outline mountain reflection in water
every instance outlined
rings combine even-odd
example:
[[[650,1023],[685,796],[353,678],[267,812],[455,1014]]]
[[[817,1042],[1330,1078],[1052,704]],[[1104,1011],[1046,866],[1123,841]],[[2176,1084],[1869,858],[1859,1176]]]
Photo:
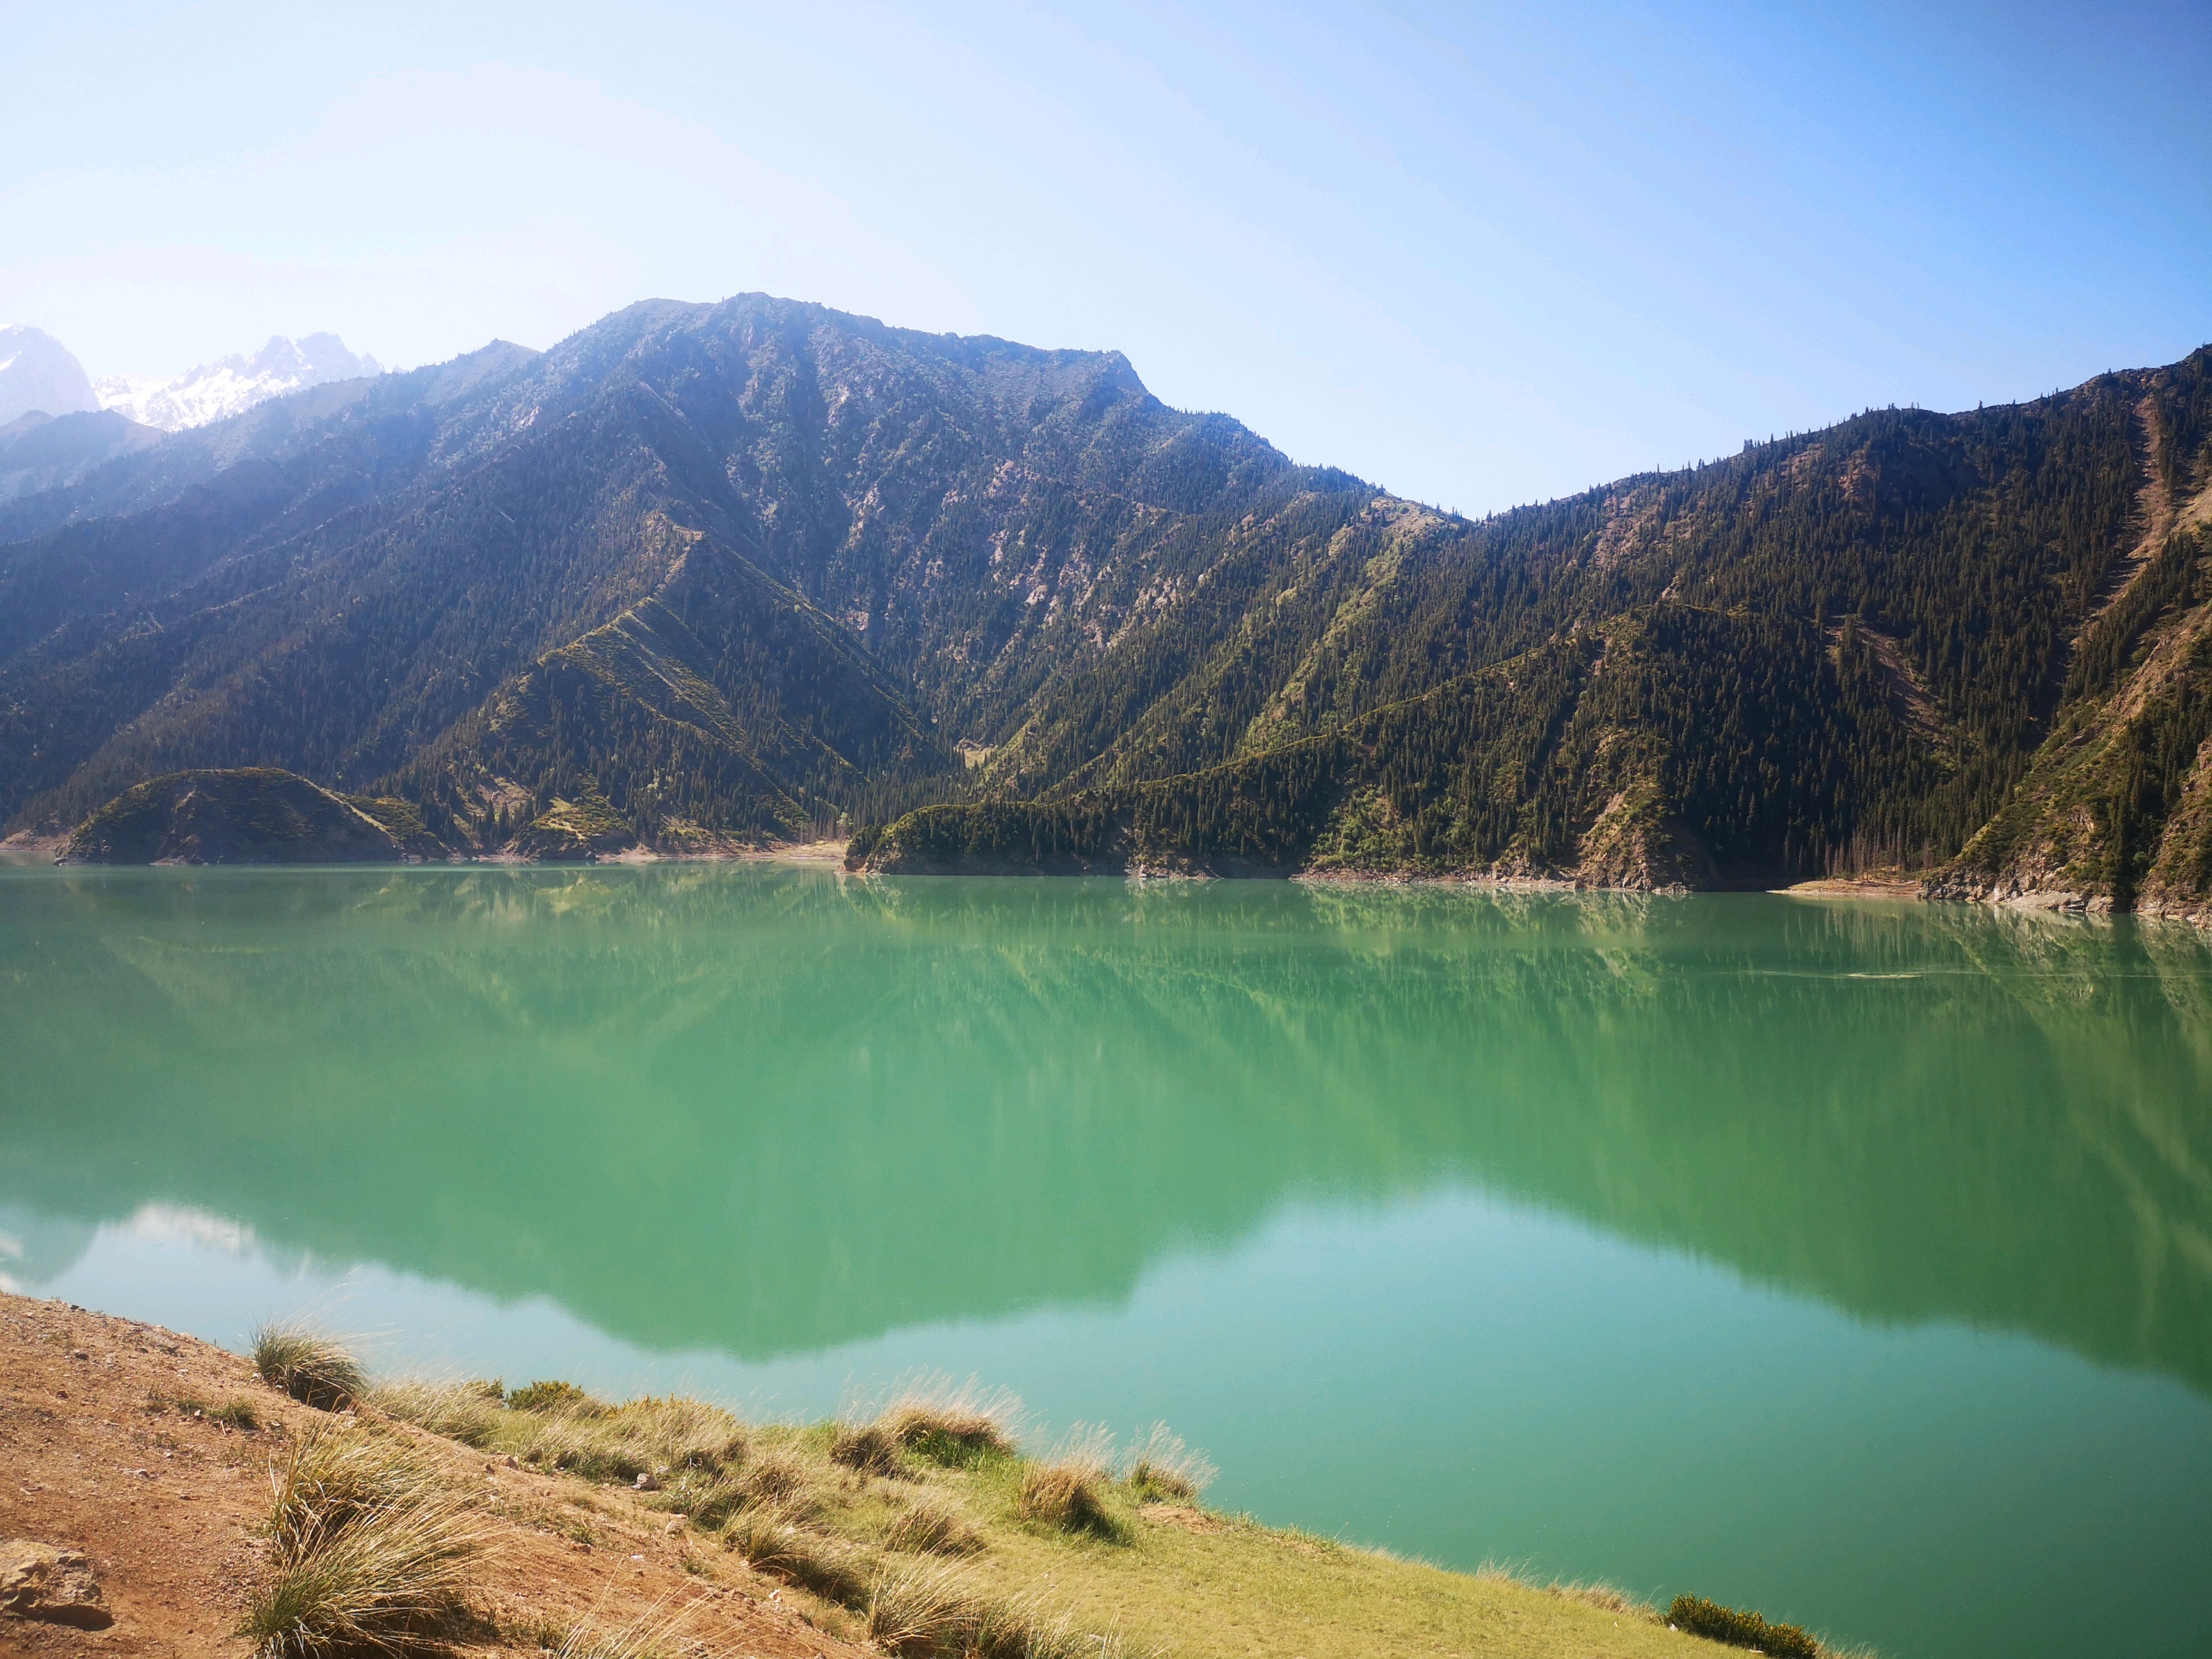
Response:
[[[2212,1393],[2212,949],[2189,931],[1953,908],[1225,884],[849,880],[823,871],[661,866],[558,871],[0,872],[0,1200],[56,1237],[158,1203],[230,1217],[275,1247],[381,1263],[508,1298],[541,1293],[634,1343],[768,1358],[932,1322],[1125,1296],[1148,1263],[1192,1243],[1236,1241],[1290,1200],[1361,1202],[1449,1184],[1476,1184],[1883,1322],[1944,1318],[2025,1334]]]

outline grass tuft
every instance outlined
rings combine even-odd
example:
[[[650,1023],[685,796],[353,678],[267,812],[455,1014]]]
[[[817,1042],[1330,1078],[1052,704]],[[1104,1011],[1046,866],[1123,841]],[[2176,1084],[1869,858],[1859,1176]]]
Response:
[[[439,1384],[417,1381],[387,1384],[375,1390],[369,1401],[391,1415],[482,1449],[508,1452],[520,1461],[600,1481],[629,1482],[647,1472],[689,1494],[711,1486],[745,1461],[749,1442],[744,1425],[727,1411],[698,1401],[645,1397],[617,1407],[605,1405],[568,1383],[533,1383],[498,1401],[486,1383]],[[744,1500],[742,1492],[725,1486],[717,1491],[726,1509]]]
[[[1066,1614],[1048,1614],[1036,1591],[1006,1597],[981,1589],[955,1568],[941,1565],[888,1573],[875,1583],[866,1604],[866,1634],[875,1645],[900,1659],[1138,1659],[1117,1634],[1100,1635],[1079,1631]]]
[[[272,1322],[261,1327],[253,1339],[252,1360],[261,1378],[311,1407],[328,1411],[345,1410],[367,1392],[366,1373],[354,1355],[337,1340],[296,1323]]]
[[[482,1450],[494,1448],[505,1415],[499,1403],[475,1384],[441,1384],[413,1380],[380,1384],[368,1393],[366,1402],[390,1416]]]
[[[1770,1623],[1758,1612],[1742,1612],[1695,1596],[1685,1595],[1675,1597],[1667,1613],[1667,1622],[1674,1628],[1729,1645],[1753,1649],[1778,1659],[1820,1659],[1820,1647],[1814,1638],[1797,1626]]]
[[[1017,1509],[1021,1517],[1065,1532],[1118,1538],[1121,1529],[1107,1504],[1102,1472],[1094,1465],[1073,1461],[1033,1464],[1024,1470],[1018,1490]]]
[[[975,1378],[957,1385],[942,1377],[918,1380],[891,1400],[875,1421],[903,1448],[945,1468],[969,1468],[986,1458],[1014,1456],[1022,1409],[1018,1397],[1005,1390],[985,1390]]]
[[[1218,1469],[1201,1454],[1193,1450],[1164,1423],[1156,1422],[1143,1431],[1126,1457],[1127,1481],[1141,1500],[1194,1503],[1218,1474]]]
[[[887,1548],[904,1553],[961,1555],[976,1553],[985,1547],[981,1536],[960,1511],[936,1498],[922,1497],[899,1510],[885,1526],[882,1539]]]
[[[664,1659],[677,1645],[677,1638],[684,1621],[683,1613],[662,1617],[657,1603],[629,1624],[611,1629],[598,1623],[595,1617],[571,1625],[563,1631],[550,1632],[556,1638],[548,1642],[541,1634],[538,1644],[553,1654],[555,1659]]]
[[[435,1644],[465,1613],[471,1562],[483,1547],[483,1525],[435,1476],[395,1443],[370,1431],[323,1429],[301,1436],[282,1468],[272,1468],[269,1567],[237,1630],[270,1659],[321,1659],[370,1650],[395,1653]]]
[[[831,1462],[865,1473],[891,1477],[901,1472],[901,1441],[880,1423],[860,1425],[840,1423],[834,1426],[828,1451]]]
[[[1582,1601],[1609,1613],[1648,1622],[1658,1620],[1656,1607],[1614,1585],[1603,1582],[1555,1581],[1544,1586],[1547,1592],[1561,1598]]]
[[[725,1545],[757,1570],[841,1605],[858,1608],[867,1604],[873,1559],[869,1553],[848,1543],[801,1527],[775,1510],[763,1507],[741,1510],[728,1523],[723,1533]]]

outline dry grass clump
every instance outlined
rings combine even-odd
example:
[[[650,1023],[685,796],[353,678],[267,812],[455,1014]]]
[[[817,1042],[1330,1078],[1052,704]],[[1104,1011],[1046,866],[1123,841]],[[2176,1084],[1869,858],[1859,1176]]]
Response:
[[[367,1392],[367,1377],[356,1358],[339,1341],[295,1322],[273,1322],[262,1325],[254,1336],[251,1360],[263,1380],[313,1408],[329,1411],[344,1410]]]
[[[490,1449],[496,1444],[505,1417],[496,1382],[436,1383],[416,1379],[380,1384],[368,1393],[367,1403],[388,1415],[479,1449]]]
[[[1018,1396],[1004,1390],[984,1390],[975,1378],[957,1385],[939,1377],[912,1383],[885,1407],[875,1420],[900,1446],[944,1467],[965,1468],[986,1457],[1014,1455],[1022,1408]]]
[[[756,1569],[833,1601],[855,1608],[866,1603],[876,1560],[871,1553],[848,1542],[805,1528],[775,1510],[763,1507],[741,1510],[729,1522],[723,1533],[725,1544]]]
[[[867,1474],[893,1477],[901,1471],[901,1441],[888,1429],[878,1423],[858,1425],[841,1422],[834,1425],[828,1452],[831,1462]]]
[[[1024,1468],[1018,1491],[1017,1510],[1022,1518],[1069,1533],[1087,1533],[1112,1539],[1121,1536],[1121,1528],[1108,1504],[1107,1491],[1112,1481],[1112,1437],[1104,1428],[1074,1425],[1048,1459]]]
[[[1105,1536],[1117,1535],[1119,1528],[1106,1502],[1103,1482],[1097,1468],[1079,1463],[1064,1462],[1034,1464],[1024,1471],[1018,1492],[1017,1509],[1021,1517],[1066,1532],[1086,1532]]]
[[[1201,1454],[1193,1450],[1164,1423],[1156,1422],[1142,1431],[1125,1458],[1127,1482],[1142,1499],[1193,1504],[1218,1474],[1218,1468]]]
[[[656,1604],[624,1626],[610,1628],[599,1623],[595,1616],[560,1629],[541,1633],[537,1644],[557,1659],[661,1659],[674,1648],[685,1618],[681,1612],[664,1617]]]
[[[939,1565],[890,1573],[876,1582],[866,1605],[866,1630],[870,1639],[884,1651],[904,1659],[1136,1659],[1117,1632],[1102,1635],[1079,1631],[1066,1614],[1048,1614],[1036,1592],[1007,1597],[984,1591],[953,1568]]]
[[[737,1476],[741,1504],[756,1504],[775,1509],[792,1517],[811,1516],[819,1508],[819,1481],[817,1467],[788,1446],[764,1445],[749,1459]]]
[[[886,1548],[906,1553],[958,1555],[975,1553],[985,1547],[981,1534],[960,1511],[938,1498],[926,1497],[918,1498],[897,1512],[885,1526],[882,1536]]]
[[[1547,1593],[1565,1599],[1579,1601],[1614,1614],[1647,1621],[1656,1620],[1656,1611],[1651,1605],[1607,1582],[1556,1581],[1544,1586]]]
[[[595,1401],[513,1414],[507,1424],[516,1442],[509,1448],[519,1458],[600,1481],[629,1481],[646,1473],[659,1477],[685,1469],[716,1474],[742,1463],[748,1446],[744,1426],[728,1412],[698,1401],[645,1398],[610,1408]]]
[[[1651,1605],[1614,1585],[1604,1582],[1540,1580],[1518,1566],[1493,1560],[1485,1560],[1473,1576],[1538,1590],[1561,1599],[1581,1601],[1620,1616],[1650,1622],[1659,1622],[1660,1615]]]
[[[271,1469],[270,1559],[267,1574],[252,1593],[238,1631],[272,1659],[313,1659],[370,1650],[394,1652],[436,1642],[464,1613],[471,1562],[483,1547],[483,1525],[434,1474],[395,1442],[378,1433],[326,1429],[302,1435],[283,1467]]]

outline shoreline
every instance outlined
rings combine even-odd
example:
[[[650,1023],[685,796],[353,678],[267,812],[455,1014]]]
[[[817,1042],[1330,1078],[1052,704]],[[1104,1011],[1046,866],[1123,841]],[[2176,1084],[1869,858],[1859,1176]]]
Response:
[[[1867,901],[1890,903],[1945,904],[2106,921],[2125,917],[2212,931],[2212,910],[2154,906],[2119,912],[2103,896],[2056,890],[2014,893],[1930,892],[1933,878],[1878,872],[1853,877],[1818,878],[1777,887],[1755,884],[1695,887],[1680,884],[1644,886],[1579,882],[1565,877],[1322,870],[1264,873],[1149,866],[1060,872],[1017,866],[986,871],[848,871],[844,863],[848,841],[825,840],[672,853],[640,848],[573,859],[528,858],[504,853],[293,864],[289,861],[158,860],[145,865],[61,859],[70,838],[18,834],[0,841],[0,867],[272,869],[470,866],[565,868],[661,865],[769,864],[836,872],[858,877],[927,879],[950,876],[1030,879],[1102,878],[1134,882],[1282,881],[1298,885],[1462,889],[1504,893],[1674,897],[1756,893],[1812,901]]]

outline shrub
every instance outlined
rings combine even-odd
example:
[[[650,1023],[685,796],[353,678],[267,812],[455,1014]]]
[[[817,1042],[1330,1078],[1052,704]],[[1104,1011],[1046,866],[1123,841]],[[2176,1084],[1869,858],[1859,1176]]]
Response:
[[[1675,1597],[1667,1613],[1668,1622],[1680,1630],[1729,1645],[1754,1649],[1779,1659],[1820,1659],[1819,1644],[1802,1628],[1791,1625],[1771,1624],[1757,1612],[1742,1612],[1695,1596],[1685,1595]]]
[[[505,1402],[511,1409],[532,1413],[576,1415],[605,1415],[611,1409],[574,1384],[562,1379],[535,1381],[507,1395]]]
[[[368,1432],[325,1431],[301,1436],[283,1468],[272,1470],[269,1571],[251,1595],[238,1633],[252,1638],[264,1656],[312,1659],[371,1649],[394,1651],[434,1643],[463,1613],[471,1562],[483,1547],[482,1527],[435,1477],[393,1442]]]
[[[366,1376],[356,1358],[338,1341],[296,1324],[270,1322],[255,1333],[251,1359],[262,1379],[311,1407],[328,1411],[344,1410],[366,1392]]]

